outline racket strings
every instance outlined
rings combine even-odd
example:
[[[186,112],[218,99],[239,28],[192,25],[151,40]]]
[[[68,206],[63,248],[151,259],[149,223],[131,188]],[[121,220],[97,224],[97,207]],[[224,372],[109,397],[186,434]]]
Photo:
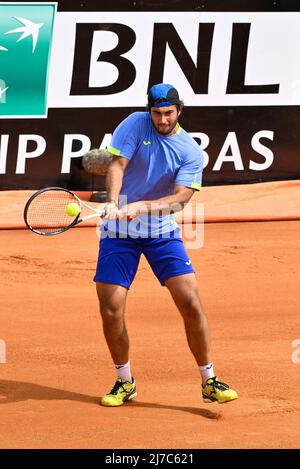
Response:
[[[58,232],[63,231],[74,222],[77,216],[71,216],[67,214],[67,206],[73,202],[78,203],[77,199],[71,194],[67,192],[58,190],[53,190],[49,191],[46,191],[39,194],[32,200],[28,207],[26,216],[28,225],[34,229],[47,233]]]

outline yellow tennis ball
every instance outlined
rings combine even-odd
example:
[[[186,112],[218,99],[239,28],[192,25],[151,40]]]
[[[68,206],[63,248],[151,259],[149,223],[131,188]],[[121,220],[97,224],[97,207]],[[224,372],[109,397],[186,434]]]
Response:
[[[80,212],[80,207],[77,203],[73,202],[69,204],[68,204],[66,208],[66,213],[70,216],[76,217]]]

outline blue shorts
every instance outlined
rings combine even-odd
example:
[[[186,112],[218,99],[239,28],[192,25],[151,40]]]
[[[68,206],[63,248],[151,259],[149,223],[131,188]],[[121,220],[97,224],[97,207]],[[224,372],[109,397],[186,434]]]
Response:
[[[182,239],[176,236],[165,238],[113,238],[107,237],[101,238],[97,267],[94,281],[120,285],[129,289],[134,279],[137,270],[141,255],[144,254],[159,282],[163,287],[166,280],[172,277],[195,272],[184,246]]]

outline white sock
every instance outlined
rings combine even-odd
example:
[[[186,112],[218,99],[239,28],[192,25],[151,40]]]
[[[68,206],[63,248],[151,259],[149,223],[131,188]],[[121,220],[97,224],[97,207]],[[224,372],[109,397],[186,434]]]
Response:
[[[115,366],[117,374],[117,377],[122,379],[122,381],[127,381],[131,382],[131,377],[130,362],[129,360],[126,364],[120,365],[116,364]]]
[[[212,378],[215,376],[213,367],[213,363],[209,363],[209,364],[203,366],[199,366],[199,370],[201,374],[202,380],[203,385],[205,385],[208,379]]]

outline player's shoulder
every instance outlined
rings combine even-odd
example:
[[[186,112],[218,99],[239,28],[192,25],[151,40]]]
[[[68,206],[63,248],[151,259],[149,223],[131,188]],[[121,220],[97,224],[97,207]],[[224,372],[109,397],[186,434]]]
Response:
[[[184,153],[191,154],[191,153],[196,156],[198,155],[202,155],[202,150],[198,143],[195,140],[189,133],[182,128],[180,128],[180,131],[178,135],[181,141],[184,148],[189,150],[186,152]]]
[[[141,123],[142,124],[148,120],[148,117],[149,113],[147,112],[133,112],[126,117],[123,122],[137,123]]]
[[[147,118],[149,113],[143,112],[133,112],[121,121],[117,128],[118,133],[119,132],[128,133],[128,132],[136,134],[144,130],[145,126],[147,126],[148,125]]]

